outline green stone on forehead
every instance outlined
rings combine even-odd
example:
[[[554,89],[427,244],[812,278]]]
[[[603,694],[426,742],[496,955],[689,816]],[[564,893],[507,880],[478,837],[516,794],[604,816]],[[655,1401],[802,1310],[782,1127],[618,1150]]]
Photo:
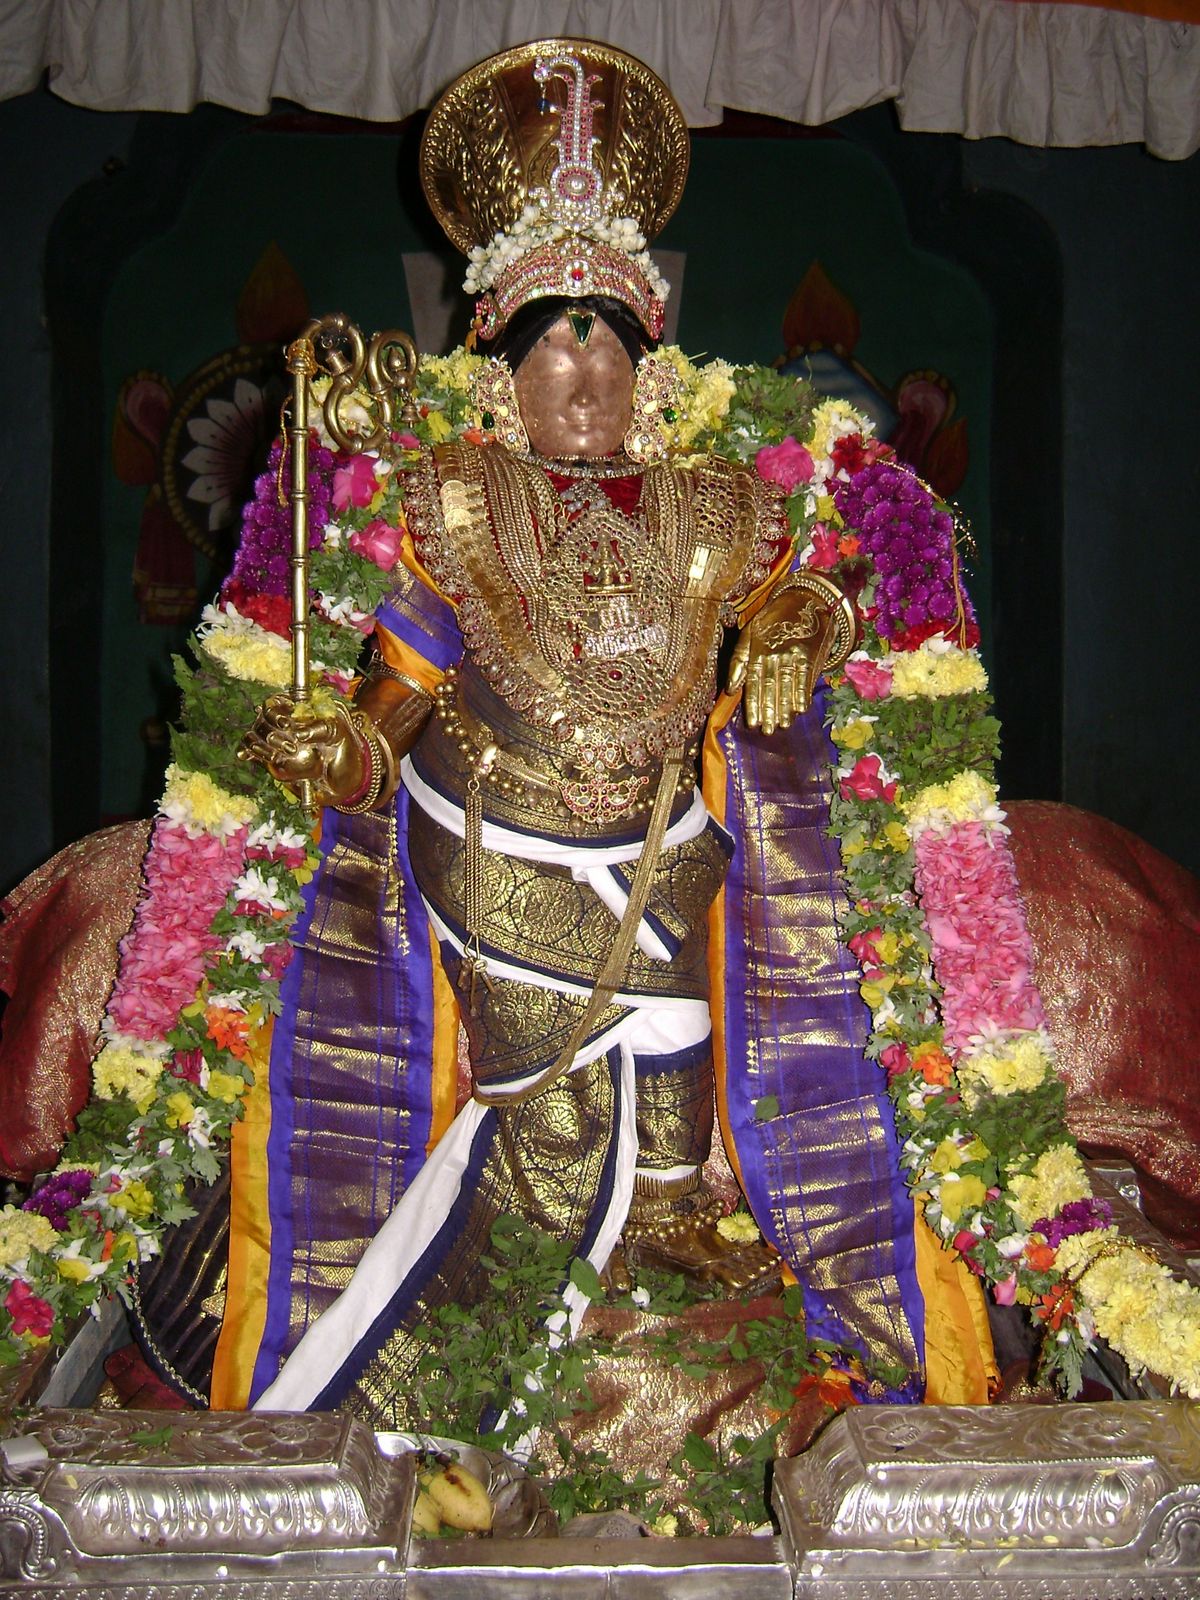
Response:
[[[594,313],[578,312],[568,312],[568,318],[580,346],[587,346],[594,322]]]

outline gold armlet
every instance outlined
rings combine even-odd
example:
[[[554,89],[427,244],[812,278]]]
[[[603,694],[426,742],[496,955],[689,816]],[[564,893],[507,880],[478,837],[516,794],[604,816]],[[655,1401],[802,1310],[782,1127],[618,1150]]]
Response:
[[[434,698],[433,693],[412,676],[394,667],[377,652],[371,660],[368,677],[387,677],[404,685],[431,705]]]
[[[853,651],[858,641],[859,627],[854,604],[837,583],[825,575],[808,568],[803,568],[789,574],[771,591],[766,604],[785,592],[797,592],[811,598],[833,615],[834,629],[821,670],[827,673],[838,669]]]

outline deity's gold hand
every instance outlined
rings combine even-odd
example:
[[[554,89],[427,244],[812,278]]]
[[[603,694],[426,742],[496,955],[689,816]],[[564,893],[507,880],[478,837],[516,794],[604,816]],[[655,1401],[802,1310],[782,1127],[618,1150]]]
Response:
[[[809,709],[819,674],[840,664],[854,647],[856,624],[852,606],[833,581],[818,574],[806,573],[788,580],[787,587],[773,595],[743,629],[733,653],[728,678],[729,691],[744,689],[743,713],[746,724],[769,735],[777,728],[788,728],[795,716]]]
[[[304,781],[311,782],[318,804],[335,804],[362,789],[367,773],[365,743],[353,724],[351,708],[339,703],[331,715],[322,715],[282,694],[267,699],[252,726],[243,737],[238,752],[240,759],[259,761],[278,781],[292,785]]]

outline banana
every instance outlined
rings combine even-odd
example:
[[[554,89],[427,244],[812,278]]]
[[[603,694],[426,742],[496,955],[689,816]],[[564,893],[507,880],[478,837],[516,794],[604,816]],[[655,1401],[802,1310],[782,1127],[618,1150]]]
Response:
[[[413,1534],[418,1537],[436,1537],[440,1531],[441,1520],[434,1502],[424,1487],[419,1487],[414,1502],[411,1523]]]
[[[476,1475],[460,1464],[453,1463],[437,1470],[422,1480],[425,1491],[443,1522],[465,1531],[486,1532],[491,1529],[494,1510],[485,1487]]]

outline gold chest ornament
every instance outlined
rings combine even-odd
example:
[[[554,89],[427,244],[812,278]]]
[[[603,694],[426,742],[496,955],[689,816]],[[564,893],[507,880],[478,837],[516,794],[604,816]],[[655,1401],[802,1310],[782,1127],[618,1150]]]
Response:
[[[736,620],[733,604],[764,579],[781,535],[759,481],[749,469],[714,458],[688,469],[666,465],[646,469],[637,506],[627,513],[611,503],[600,483],[603,476],[633,476],[628,467],[574,466],[561,493],[541,467],[502,450],[458,444],[441,448],[419,473],[406,502],[420,557],[440,588],[456,599],[467,650],[497,695],[534,727],[548,730],[563,746],[563,766],[573,773],[559,791],[568,808],[579,818],[605,824],[630,811],[654,768],[697,734],[716,699],[716,656],[724,626]]]

